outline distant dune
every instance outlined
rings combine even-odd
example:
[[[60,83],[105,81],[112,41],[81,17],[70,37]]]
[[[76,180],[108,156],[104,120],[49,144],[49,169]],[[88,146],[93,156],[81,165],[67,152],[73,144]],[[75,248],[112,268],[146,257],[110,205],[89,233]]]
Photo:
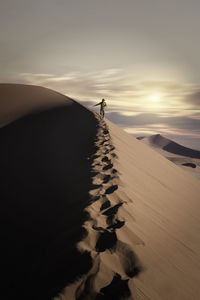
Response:
[[[137,137],[138,140],[140,140],[147,145],[158,152],[165,157],[181,167],[192,175],[200,179],[200,151],[191,149],[183,146],[171,140],[166,138],[159,134],[158,134],[146,137]]]
[[[192,158],[195,158],[200,159],[200,151],[191,149],[183,146],[171,140],[166,138],[159,134],[158,134],[147,137],[138,137],[137,139],[145,141],[145,142],[153,147],[157,147],[162,149],[166,151],[171,153],[180,155]]]
[[[1,108],[0,151],[1,183],[0,195],[1,203],[1,276],[1,299],[60,300],[99,300],[104,299],[169,300],[197,300],[200,293],[200,219],[199,215],[200,203],[199,199],[200,191],[199,181],[146,145],[107,120],[101,120],[98,115],[71,99],[45,88],[19,85],[0,85]],[[166,147],[161,141],[160,147]]]

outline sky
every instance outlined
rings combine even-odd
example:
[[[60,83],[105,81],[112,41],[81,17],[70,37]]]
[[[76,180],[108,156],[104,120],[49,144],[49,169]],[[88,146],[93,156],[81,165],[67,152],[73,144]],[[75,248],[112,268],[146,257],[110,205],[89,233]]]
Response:
[[[200,150],[200,38],[199,34],[200,24],[200,0],[76,0],[7,0],[0,3],[0,82],[22,83],[39,85],[54,89],[75,99],[91,108],[96,103],[105,98],[108,106],[106,116],[134,136],[145,136],[159,133],[177,142],[189,147]]]

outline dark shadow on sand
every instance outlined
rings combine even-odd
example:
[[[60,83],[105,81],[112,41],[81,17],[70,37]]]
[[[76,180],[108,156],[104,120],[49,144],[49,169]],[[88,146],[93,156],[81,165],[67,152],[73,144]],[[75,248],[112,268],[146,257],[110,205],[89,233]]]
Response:
[[[96,296],[95,300],[109,300],[113,299],[117,300],[126,299],[131,295],[128,285],[128,280],[122,280],[120,275],[116,273],[111,283],[107,286],[101,289],[99,294]]]
[[[200,151],[191,149],[178,144],[172,141],[169,144],[163,147],[163,150],[168,151],[168,152],[184,156],[194,158],[200,159]]]
[[[193,168],[196,168],[196,164],[192,163],[184,163],[181,165]]]
[[[73,281],[76,277],[86,272],[90,269],[92,262],[89,252],[79,253],[75,245],[85,233],[81,227],[87,216],[83,212],[84,207],[89,203],[89,196],[88,191],[92,188],[91,159],[87,159],[95,152],[94,144],[97,128],[97,121],[92,113],[75,102],[72,106],[53,109],[36,114],[27,116],[5,127],[0,130],[0,177],[1,187],[0,191],[1,207],[0,213],[1,223],[0,231],[1,235],[1,263],[0,270],[2,277],[1,282],[0,299],[50,300],[68,283]]]

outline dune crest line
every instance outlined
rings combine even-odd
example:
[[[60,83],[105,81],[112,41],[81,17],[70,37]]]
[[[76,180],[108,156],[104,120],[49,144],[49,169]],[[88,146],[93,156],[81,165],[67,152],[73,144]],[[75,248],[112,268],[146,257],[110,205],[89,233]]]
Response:
[[[138,275],[141,270],[140,264],[135,254],[129,245],[119,240],[116,232],[125,225],[126,220],[120,219],[118,212],[125,202],[118,192],[120,181],[119,174],[115,166],[115,162],[117,155],[110,135],[108,126],[105,121],[96,116],[99,122],[95,144],[95,151],[92,157],[93,188],[90,192],[90,203],[85,209],[88,214],[88,218],[83,226],[88,234],[77,245],[79,251],[83,252],[88,251],[92,257],[93,265],[89,272],[70,285],[65,288],[60,295],[54,298],[54,300],[74,299],[79,300],[83,299],[86,300],[92,299],[96,300],[105,299],[130,299],[131,293],[128,284],[130,279]]]

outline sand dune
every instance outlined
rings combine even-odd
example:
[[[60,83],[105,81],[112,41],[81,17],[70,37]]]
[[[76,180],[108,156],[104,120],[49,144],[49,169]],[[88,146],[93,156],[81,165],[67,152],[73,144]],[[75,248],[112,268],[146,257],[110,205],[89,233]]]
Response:
[[[154,135],[146,137],[138,137],[137,139],[141,140],[147,144],[152,146],[153,147],[162,149],[167,152],[183,156],[187,157],[200,159],[200,151],[191,149],[177,143],[171,140],[166,138],[159,134],[155,134],[157,135]]]
[[[55,300],[66,299],[107,299],[188,299],[198,299],[200,291],[199,284],[200,267],[199,260],[200,240],[199,236],[200,224],[200,219],[198,215],[200,186],[198,181],[187,174],[175,165],[166,159],[138,141],[107,120],[108,128],[102,122],[98,132],[97,149],[95,155],[94,170],[95,174],[93,182],[99,186],[92,194],[94,198],[87,208],[91,218],[84,225],[88,232],[88,236],[79,243],[79,248],[88,250],[93,258],[93,267],[90,272],[65,289]],[[107,129],[109,133],[107,137]]]
[[[32,113],[41,111],[46,110],[54,107],[72,105],[73,100],[52,90],[37,86],[32,85],[12,84],[0,84],[1,109],[0,112],[0,128],[24,116]]]
[[[158,134],[146,137],[138,137],[137,139],[141,140],[144,143],[149,146],[168,159],[195,177],[199,179],[200,179],[200,151],[191,149],[178,144],[166,138],[159,134]]]
[[[129,242],[143,264],[144,271],[140,273],[138,277],[130,281],[129,285],[134,299],[198,299],[200,292],[199,284],[200,282],[199,276],[200,268],[199,260],[200,240],[199,234],[200,226],[200,219],[197,212],[200,205],[200,199],[199,195],[200,188],[199,181],[186,173],[180,168],[163,157],[147,146],[136,140],[109,122],[110,133],[117,150],[118,160],[118,168],[121,173],[120,177],[127,195],[133,201],[125,206],[127,211],[134,219],[126,217],[126,225],[129,233],[128,238],[126,233],[122,230],[118,234],[120,238],[124,241],[129,238]],[[134,243],[130,237],[132,234],[140,240]]]
[[[20,94],[15,94],[17,86],[11,87],[15,91],[8,91],[8,95],[13,94],[16,98],[6,98],[12,105],[16,101],[15,106],[19,103],[18,110],[19,115],[25,112],[24,106],[21,101],[21,94],[24,100],[29,100],[31,93],[31,99],[37,99],[35,104],[30,101],[30,107],[26,101],[26,116],[11,123],[12,117],[7,119],[10,124],[0,129],[0,162],[1,172],[0,179],[1,219],[2,225],[0,229],[1,237],[1,274],[3,278],[1,282],[1,299],[50,299],[59,292],[62,287],[90,269],[93,262],[88,252],[82,254],[76,249],[76,245],[84,233],[82,225],[88,214],[83,211],[89,200],[89,192],[92,188],[91,161],[88,157],[93,153],[97,122],[93,114],[82,106],[50,90],[38,87],[30,87],[19,85]],[[8,111],[9,105],[4,106],[4,100],[1,104],[1,113]],[[4,87],[0,86],[0,96],[3,88],[3,96],[6,100]],[[49,104],[44,109],[44,102]]]
[[[64,96],[55,93],[52,98],[53,106],[41,106],[38,102],[34,109],[27,107],[26,112],[18,110],[19,119],[6,118],[11,123],[0,129],[1,148],[0,152],[1,176],[1,218],[3,225],[1,229],[2,242],[1,255],[3,259],[0,270],[4,276],[1,290],[3,299],[52,299],[56,300],[87,299],[107,299],[198,300],[200,293],[200,219],[199,215],[200,203],[200,190],[199,181],[146,145],[131,136],[107,120],[103,121],[94,113],[70,99],[65,105],[61,104]],[[48,98],[53,92],[44,88],[44,97]],[[37,98],[37,92],[43,88],[34,89],[34,98]],[[28,87],[24,91],[21,85],[25,100]]]

